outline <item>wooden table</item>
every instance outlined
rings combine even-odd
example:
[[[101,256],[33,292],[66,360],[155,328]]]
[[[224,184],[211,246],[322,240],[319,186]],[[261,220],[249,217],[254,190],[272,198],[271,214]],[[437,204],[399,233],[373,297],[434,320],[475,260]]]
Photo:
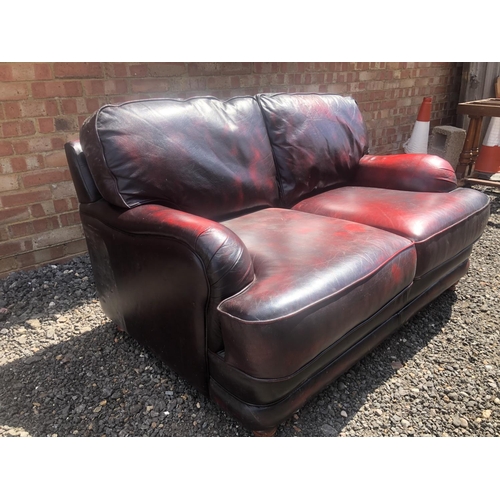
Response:
[[[470,184],[478,184],[490,186],[500,187],[500,181],[495,181],[479,178],[474,176],[474,164],[479,154],[481,130],[484,117],[500,117],[500,98],[485,99],[467,102],[458,104],[457,113],[468,115],[470,119],[462,152],[460,156],[456,172],[458,181],[460,186],[464,186]]]

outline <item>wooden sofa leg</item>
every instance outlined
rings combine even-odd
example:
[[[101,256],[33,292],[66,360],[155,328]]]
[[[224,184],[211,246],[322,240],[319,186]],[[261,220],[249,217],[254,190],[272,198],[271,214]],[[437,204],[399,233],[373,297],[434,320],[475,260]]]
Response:
[[[254,430],[253,432],[255,437],[270,437],[274,436],[277,430],[277,427],[273,427],[275,428],[265,430],[257,431]]]

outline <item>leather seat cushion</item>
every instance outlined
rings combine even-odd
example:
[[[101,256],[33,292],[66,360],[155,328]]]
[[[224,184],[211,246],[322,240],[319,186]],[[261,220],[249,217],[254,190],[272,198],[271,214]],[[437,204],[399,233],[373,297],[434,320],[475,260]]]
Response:
[[[299,202],[292,209],[314,214],[353,221],[388,231],[414,241],[417,252],[417,278],[456,256],[480,237],[486,225],[489,215],[488,198],[484,193],[471,189],[460,188],[447,193],[414,192],[393,190],[378,188],[348,186],[329,191]]]
[[[413,281],[416,264],[416,253],[412,241],[362,224],[289,210],[272,208],[261,210],[223,223],[238,235],[245,244],[253,259],[255,278],[243,291],[221,302],[218,309],[226,362],[252,376],[266,378],[280,377],[292,374],[357,325],[371,316]]]

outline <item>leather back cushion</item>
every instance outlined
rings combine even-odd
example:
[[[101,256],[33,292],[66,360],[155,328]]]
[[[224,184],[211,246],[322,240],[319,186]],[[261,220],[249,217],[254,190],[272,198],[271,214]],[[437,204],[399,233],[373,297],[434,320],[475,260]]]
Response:
[[[360,159],[367,151],[367,132],[362,116],[356,103],[352,98],[328,94],[261,94],[257,97],[261,107],[268,131],[279,176],[281,192],[285,208],[289,207],[298,201],[325,188],[348,183],[353,178]]]
[[[106,105],[89,118],[82,126],[80,138],[92,175],[100,192],[108,202],[126,208],[148,203],[157,203],[208,218],[220,218],[257,207],[275,206],[278,199],[275,168],[263,118],[255,97],[239,97],[224,102],[212,97],[186,99],[155,99],[129,102],[119,105]]]

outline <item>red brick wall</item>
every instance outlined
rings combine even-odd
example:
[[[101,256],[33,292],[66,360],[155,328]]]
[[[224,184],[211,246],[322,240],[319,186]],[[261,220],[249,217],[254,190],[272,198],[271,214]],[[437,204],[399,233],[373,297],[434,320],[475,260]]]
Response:
[[[401,152],[402,145],[410,135],[423,96],[433,96],[432,126],[455,123],[455,113],[460,87],[462,63],[170,63],[60,63],[0,63],[0,277],[19,269],[28,269],[44,263],[62,260],[86,251],[78,214],[78,206],[63,150],[64,142],[78,137],[79,126],[88,115],[106,103],[114,103],[139,98],[165,96],[184,98],[199,95],[213,95],[220,98],[264,92],[296,91],[329,92],[352,96],[358,101],[369,129],[371,153]]]

